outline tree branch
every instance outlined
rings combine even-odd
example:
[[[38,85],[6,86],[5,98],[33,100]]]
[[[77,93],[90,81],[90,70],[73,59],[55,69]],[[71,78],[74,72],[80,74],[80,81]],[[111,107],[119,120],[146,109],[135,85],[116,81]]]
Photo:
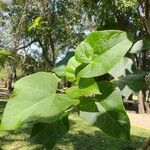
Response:
[[[52,51],[53,63],[52,61],[54,67],[55,61],[56,57],[55,59],[56,55],[55,57],[55,48],[53,39],[51,33],[49,38],[50,42],[50,46]]]
[[[35,39],[34,40],[30,42],[26,45],[18,48],[14,50],[18,50],[26,48],[30,46],[34,43],[38,41]]]
[[[150,34],[150,1],[149,0],[145,0],[145,21],[148,33]]]
[[[46,61],[47,63],[48,61],[48,63],[52,68],[53,64],[51,61],[50,61],[46,52],[47,51],[44,46],[42,42],[39,40],[38,41],[38,42],[43,51],[43,55]]]

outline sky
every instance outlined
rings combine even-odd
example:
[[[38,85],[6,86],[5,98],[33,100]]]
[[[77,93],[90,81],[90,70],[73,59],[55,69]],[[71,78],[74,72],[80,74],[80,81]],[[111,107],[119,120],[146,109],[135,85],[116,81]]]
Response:
[[[3,0],[10,3],[11,2],[13,1],[11,0]]]

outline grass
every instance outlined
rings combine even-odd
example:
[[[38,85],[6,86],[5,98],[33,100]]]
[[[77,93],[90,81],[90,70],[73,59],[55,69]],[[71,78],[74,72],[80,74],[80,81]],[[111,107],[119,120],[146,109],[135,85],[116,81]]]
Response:
[[[136,127],[132,127],[131,133],[132,135],[132,139],[131,141],[127,141],[119,139],[115,139],[111,138],[98,129],[99,128],[89,126],[85,121],[80,118],[75,114],[71,114],[73,115],[70,115],[71,129],[68,134],[65,135],[63,139],[59,141],[53,150],[134,150],[138,147],[148,138],[150,134],[150,130],[148,130]],[[27,125],[25,125],[20,129],[15,131],[7,132],[0,132],[0,149],[3,150],[44,150],[43,146],[37,145],[32,145],[26,140],[29,138],[30,128],[27,128]]]
[[[146,138],[150,137],[150,130],[149,130],[142,128],[140,128],[135,126],[131,128],[131,134],[137,136],[139,136],[145,138],[146,136]]]

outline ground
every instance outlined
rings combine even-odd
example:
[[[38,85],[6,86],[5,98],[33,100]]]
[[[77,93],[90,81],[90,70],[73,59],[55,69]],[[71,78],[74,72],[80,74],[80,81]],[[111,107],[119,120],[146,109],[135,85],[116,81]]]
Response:
[[[146,129],[143,129],[143,127],[149,128],[149,125],[144,126],[142,125],[146,123],[150,120],[142,120],[143,116],[140,117],[135,114],[133,114],[129,113],[129,117],[131,118],[131,124],[134,120],[135,121],[132,125],[131,133],[132,135],[132,139],[131,141],[127,141],[118,139],[115,139],[111,138],[98,129],[99,128],[89,126],[86,122],[77,116],[77,114],[70,115],[71,129],[67,135],[60,141],[57,144],[53,150],[134,150],[138,147],[142,145],[144,141],[148,138],[150,134],[150,130]],[[0,132],[0,149],[3,150],[41,150],[45,149],[42,146],[38,145],[30,145],[27,141],[28,137],[29,139],[30,128],[27,128],[27,125],[24,125],[24,127],[16,131],[6,132]],[[140,124],[134,124],[137,120]]]
[[[129,119],[130,117],[130,121],[132,125],[132,126],[141,127],[142,128],[149,129],[150,131],[150,114],[140,114],[132,113],[128,113]]]

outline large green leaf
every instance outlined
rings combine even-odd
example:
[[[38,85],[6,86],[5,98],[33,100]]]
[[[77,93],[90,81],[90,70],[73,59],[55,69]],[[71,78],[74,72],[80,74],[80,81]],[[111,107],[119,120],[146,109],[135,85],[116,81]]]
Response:
[[[56,91],[59,80],[54,74],[40,72],[32,75],[30,75],[21,79],[15,83],[15,91],[11,98],[10,98],[8,103],[6,106],[3,116],[1,124],[1,129],[4,130],[11,130],[16,129],[20,125],[26,121],[34,120],[45,123],[49,123],[53,122],[59,118],[66,109],[73,105],[77,105],[78,104],[78,100],[72,99],[67,96],[68,95],[62,94],[56,94]]]
[[[32,130],[31,137],[30,141],[35,144],[40,144],[44,145],[47,150],[51,150],[55,145],[57,141],[61,139],[69,130],[69,125],[68,116],[63,116],[65,117],[61,118],[58,120],[50,124],[39,123],[35,124]]]
[[[123,77],[123,76],[119,78],[117,78],[112,81],[114,85],[115,84],[121,91],[121,93],[122,95],[127,97],[131,95],[132,93],[137,92],[143,89],[146,85],[145,77],[146,73],[145,72],[137,71],[138,72],[134,72],[130,74],[127,74],[129,75]]]
[[[70,88],[67,89],[66,92],[70,97],[74,98],[82,96],[88,96],[98,94],[100,94],[100,92],[97,84],[94,79],[90,78],[81,78],[79,81],[78,86],[74,86]]]
[[[132,72],[132,68],[133,62],[132,60],[126,57],[124,57],[119,61],[120,62],[116,64],[109,72],[109,74],[110,74],[114,77],[116,77],[125,76],[127,71],[130,72]]]
[[[75,71],[75,69],[81,64],[75,59],[74,55],[68,62],[66,67],[65,70],[65,74],[68,81],[73,82],[76,80]]]
[[[83,63],[87,63],[83,69],[77,75],[83,78],[88,78],[102,75],[106,73],[114,67],[122,58],[127,52],[131,46],[132,44],[131,39],[130,41],[128,34],[127,36],[126,32],[115,30],[107,30],[103,31],[99,31],[91,33],[84,41],[84,45],[83,47],[83,42],[79,45],[75,51],[75,56],[78,61]]]
[[[103,92],[103,87],[106,88],[108,83],[107,84],[105,83],[100,82],[100,89],[102,93],[102,95],[95,96],[94,98],[85,97],[84,99],[82,98],[79,106],[80,112],[80,116],[86,120],[87,120],[89,124],[93,125],[99,128],[106,133],[111,136],[117,138],[124,138],[129,139],[130,137],[130,124],[129,119],[127,115],[123,105],[122,100],[119,89],[116,89],[114,92],[113,89],[111,86],[107,88],[107,92],[105,89]]]

